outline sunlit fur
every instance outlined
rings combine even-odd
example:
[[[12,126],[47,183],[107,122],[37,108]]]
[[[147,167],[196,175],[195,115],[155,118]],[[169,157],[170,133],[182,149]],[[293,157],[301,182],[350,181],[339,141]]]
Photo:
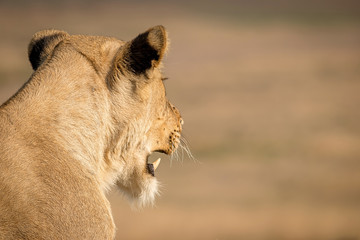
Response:
[[[28,82],[10,99],[0,107],[0,239],[82,239],[113,239],[115,235],[115,228],[108,200],[105,195],[112,185],[117,185],[121,191],[137,208],[153,204],[158,191],[158,181],[147,169],[147,158],[154,150],[172,155],[179,146],[183,122],[179,112],[166,98],[161,71],[161,62],[168,45],[167,33],[162,26],[156,26],[127,42],[108,37],[70,35],[64,31],[52,30],[41,31],[35,34],[29,45],[29,58],[34,71]]]

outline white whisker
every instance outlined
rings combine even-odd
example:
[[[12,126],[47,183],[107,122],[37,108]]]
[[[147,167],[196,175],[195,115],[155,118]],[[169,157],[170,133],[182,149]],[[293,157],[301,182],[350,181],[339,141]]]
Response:
[[[182,136],[178,139],[180,140],[176,149],[174,143],[172,143],[172,149],[175,149],[170,156],[170,167],[172,167],[172,162],[175,158],[176,161],[181,161],[179,162],[183,163],[185,158],[185,154],[186,154],[188,158],[192,159],[194,162],[199,163],[199,161],[195,158],[191,152],[188,141]]]
[[[188,157],[194,161],[198,161],[196,159],[191,152],[189,145],[187,141],[184,137],[181,137],[180,140],[181,143],[180,146],[182,149],[188,156]]]

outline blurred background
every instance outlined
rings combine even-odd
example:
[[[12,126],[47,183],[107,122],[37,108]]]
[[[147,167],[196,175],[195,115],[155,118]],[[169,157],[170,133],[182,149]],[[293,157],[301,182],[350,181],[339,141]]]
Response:
[[[113,36],[123,40],[129,40],[154,25],[163,24],[167,29],[172,43],[165,61],[164,75],[170,79],[165,82],[168,97],[180,110],[185,121],[184,134],[196,159],[192,159],[180,151],[177,159],[164,157],[156,176],[162,183],[161,194],[155,207],[135,212],[117,190],[112,190],[109,195],[117,227],[117,239],[168,239],[227,240],[308,239],[351,240],[360,239],[360,2],[349,0],[288,0],[262,1],[258,0],[170,1],[76,1],[72,0],[58,1],[8,1],[0,0],[0,103],[4,102],[29,78],[32,72],[27,56],[27,44],[35,32],[47,28],[66,30],[71,34],[84,34]]]

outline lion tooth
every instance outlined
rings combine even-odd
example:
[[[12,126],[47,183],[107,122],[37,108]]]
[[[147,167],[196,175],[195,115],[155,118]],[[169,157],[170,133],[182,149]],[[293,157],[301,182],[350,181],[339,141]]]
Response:
[[[160,163],[161,159],[162,158],[158,158],[157,160],[153,162],[154,171],[155,170],[158,168],[158,167]]]

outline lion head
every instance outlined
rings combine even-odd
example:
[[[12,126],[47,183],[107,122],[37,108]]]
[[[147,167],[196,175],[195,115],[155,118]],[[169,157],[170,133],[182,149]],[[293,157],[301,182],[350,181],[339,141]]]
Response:
[[[179,112],[167,99],[161,71],[161,62],[167,49],[168,43],[167,33],[163,26],[156,26],[139,35],[132,40],[125,42],[111,37],[71,35],[63,31],[53,30],[42,31],[35,34],[29,45],[29,58],[34,70],[32,85],[38,79],[58,90],[47,92],[63,106],[52,107],[54,117],[57,121],[52,123],[57,130],[57,135],[53,136],[77,159],[82,162],[86,169],[96,177],[101,189],[105,190],[113,184],[117,185],[126,196],[135,201],[137,207],[152,203],[158,191],[158,184],[154,173],[160,161],[153,163],[148,162],[149,157],[154,151],[172,155],[179,145],[183,121]]]

